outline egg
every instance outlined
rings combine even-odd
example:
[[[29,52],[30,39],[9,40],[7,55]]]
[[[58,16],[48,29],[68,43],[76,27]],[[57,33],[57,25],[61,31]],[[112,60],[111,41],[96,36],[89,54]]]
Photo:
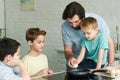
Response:
[[[78,64],[74,64],[73,67],[73,68],[77,68],[78,66]]]

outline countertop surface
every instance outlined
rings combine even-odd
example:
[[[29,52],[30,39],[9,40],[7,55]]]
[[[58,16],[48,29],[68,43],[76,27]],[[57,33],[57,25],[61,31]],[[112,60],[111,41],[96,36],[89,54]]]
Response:
[[[53,75],[52,75],[48,78],[48,80],[120,80],[120,77],[112,78],[109,76],[108,75],[104,75],[105,74],[97,73],[98,74],[92,75],[92,76],[90,75],[90,76],[78,76],[76,77],[76,76],[70,76],[67,73],[63,71],[63,72],[58,72]],[[39,80],[39,77],[36,79]],[[98,76],[99,75],[99,77]],[[40,78],[41,78],[41,77]],[[99,78],[99,79],[98,79]]]

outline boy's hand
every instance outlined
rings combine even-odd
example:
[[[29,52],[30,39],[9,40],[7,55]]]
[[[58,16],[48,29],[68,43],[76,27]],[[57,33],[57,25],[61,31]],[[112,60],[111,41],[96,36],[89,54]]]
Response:
[[[53,70],[49,69],[48,70],[48,74],[53,74],[55,72]]]
[[[49,78],[48,73],[48,69],[45,69],[41,71],[43,73],[41,74],[45,76],[42,78],[48,79]]]

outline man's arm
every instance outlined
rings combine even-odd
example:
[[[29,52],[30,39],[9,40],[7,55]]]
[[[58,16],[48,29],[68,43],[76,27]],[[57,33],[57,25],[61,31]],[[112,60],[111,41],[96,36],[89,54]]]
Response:
[[[64,53],[67,60],[68,60],[73,57],[74,57],[72,51],[72,46],[64,45]]]
[[[74,65],[74,63],[77,63],[77,60],[74,56],[72,52],[72,46],[64,45],[64,53],[66,58],[68,62],[68,65],[71,67],[75,66]]]
[[[112,39],[110,35],[107,36],[109,49],[108,52],[108,65],[111,65],[109,66],[113,65],[114,61],[114,44]]]

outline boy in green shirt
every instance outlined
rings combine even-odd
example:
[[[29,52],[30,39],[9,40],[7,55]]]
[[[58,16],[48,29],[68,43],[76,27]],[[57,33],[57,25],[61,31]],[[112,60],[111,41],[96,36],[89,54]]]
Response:
[[[98,33],[98,27],[96,19],[92,18],[93,17],[90,17],[86,18],[80,23],[81,29],[83,33],[84,37],[82,40],[81,47],[82,47],[79,55],[76,60],[72,61],[70,61],[68,62],[69,66],[73,68],[74,66],[75,68],[76,64],[80,64],[79,65],[80,68],[95,69],[99,69],[107,63],[107,58],[108,46],[108,42],[105,35],[104,35],[100,33]],[[85,60],[84,58],[85,56]]]

